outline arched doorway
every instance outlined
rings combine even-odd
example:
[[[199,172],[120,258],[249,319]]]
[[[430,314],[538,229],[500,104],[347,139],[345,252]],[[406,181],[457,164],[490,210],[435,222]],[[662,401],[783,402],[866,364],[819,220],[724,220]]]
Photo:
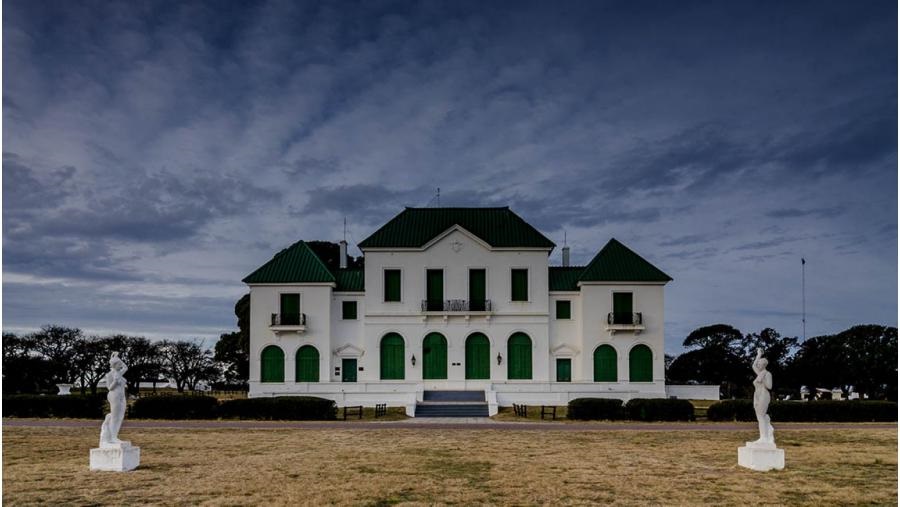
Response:
[[[403,339],[398,333],[388,333],[382,338],[380,348],[380,378],[383,380],[403,380],[405,377],[405,348]]]
[[[629,380],[632,382],[652,382],[652,353],[649,347],[643,344],[639,344],[632,348],[629,355]]]
[[[604,344],[595,349],[593,358],[594,368],[594,382],[615,382],[618,380],[617,371],[617,354],[614,348],[610,345]]]
[[[280,347],[273,345],[269,345],[262,350],[261,355],[261,365],[260,382],[284,382],[284,353]]]
[[[532,343],[530,337],[524,333],[519,332],[512,335],[508,340],[507,355],[508,374],[507,378],[512,380],[523,379],[532,379]]]
[[[423,379],[430,380],[447,379],[447,340],[441,333],[430,333],[423,339]]]
[[[467,339],[465,345],[465,379],[470,380],[490,379],[490,343],[488,338],[482,333],[473,333]]]
[[[295,365],[296,372],[295,379],[296,382],[319,382],[319,354],[316,348],[310,345],[306,345],[297,350]]]

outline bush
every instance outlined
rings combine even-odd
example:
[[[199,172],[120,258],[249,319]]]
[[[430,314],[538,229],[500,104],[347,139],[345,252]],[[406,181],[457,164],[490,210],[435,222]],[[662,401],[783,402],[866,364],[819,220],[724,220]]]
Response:
[[[65,396],[49,395],[10,395],[2,397],[3,415],[9,417],[38,417],[103,419],[106,400],[105,396],[89,395],[69,395]]]
[[[130,408],[130,417],[148,419],[216,419],[218,402],[215,397],[200,395],[164,395],[162,396],[149,396],[138,398]]]
[[[842,401],[821,400],[808,402],[790,401],[775,401],[769,405],[769,414],[773,422],[897,422],[897,403],[885,401],[868,401],[864,400]],[[751,400],[727,400],[710,405],[707,416],[710,421],[757,421]]]
[[[586,398],[579,398],[568,402],[567,418],[575,420],[598,420],[602,419],[613,420],[624,419],[623,405],[622,400],[618,399]]]
[[[336,420],[336,406],[334,401],[315,397],[283,396],[284,397],[237,399],[223,401],[219,407],[219,415],[223,418],[251,419],[262,420]]]
[[[625,411],[629,419],[643,421],[689,421],[694,419],[694,407],[688,400],[670,399],[661,398],[657,399],[632,399],[627,402],[625,406]]]

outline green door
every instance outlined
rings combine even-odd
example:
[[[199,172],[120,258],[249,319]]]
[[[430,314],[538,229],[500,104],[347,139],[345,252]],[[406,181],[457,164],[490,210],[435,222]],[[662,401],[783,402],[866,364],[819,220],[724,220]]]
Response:
[[[264,348],[261,354],[261,382],[284,382],[284,354],[281,348],[275,345],[271,345]]]
[[[357,382],[357,359],[348,359],[344,358],[346,359],[342,359],[342,367],[341,371],[342,375],[342,382]]]
[[[319,382],[319,354],[316,348],[310,345],[306,345],[299,349],[296,356],[295,367],[295,376],[296,382]]]
[[[281,313],[280,324],[285,325],[298,325],[300,322],[300,294],[289,294],[285,293],[280,295],[280,311]]]
[[[632,324],[633,310],[632,297],[632,293],[613,293],[613,302],[614,324]]]
[[[401,336],[395,333],[389,333],[382,338],[380,349],[380,378],[383,380],[403,380],[405,377],[404,365],[405,349],[403,340]]]
[[[602,345],[595,350],[593,359],[594,365],[594,382],[615,382],[618,380],[617,371],[617,355],[615,349],[609,345]]]
[[[557,358],[556,361],[556,380],[559,382],[571,382],[571,359],[567,358]]]
[[[509,338],[508,343],[507,357],[508,365],[508,379],[532,379],[532,349],[531,340],[525,333],[515,333]]]
[[[427,311],[443,311],[443,270],[439,269],[428,269],[426,272],[426,289]]]
[[[465,378],[474,380],[479,379],[490,379],[490,344],[488,339],[483,333],[474,333],[467,338],[465,348],[466,359],[465,368]]]
[[[472,311],[486,311],[486,273],[484,269],[469,269],[469,309]]]
[[[423,342],[423,379],[447,379],[447,342],[445,337],[439,333],[430,333],[425,338]]]
[[[652,382],[652,353],[649,347],[645,345],[638,345],[631,349],[629,356],[629,378],[631,382]]]

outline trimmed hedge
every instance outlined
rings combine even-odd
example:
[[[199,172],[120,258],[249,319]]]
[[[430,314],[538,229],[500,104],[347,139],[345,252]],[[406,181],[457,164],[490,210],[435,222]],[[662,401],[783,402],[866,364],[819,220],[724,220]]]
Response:
[[[223,401],[219,407],[219,415],[223,418],[251,419],[260,420],[336,420],[336,406],[334,401],[315,397],[293,396],[281,396],[283,397],[238,399]]]
[[[64,396],[52,395],[8,395],[2,397],[3,413],[4,417],[67,418],[76,418],[103,419],[106,401],[104,395],[68,395]]]
[[[567,418],[575,420],[616,420],[624,418],[623,404],[621,399],[584,398],[579,398],[572,400],[568,403]]]
[[[690,421],[694,419],[694,406],[687,400],[657,398],[659,399],[631,399],[625,405],[625,411],[629,419],[643,421]]]
[[[835,401],[828,400],[806,402],[792,401],[773,401],[769,407],[769,414],[773,422],[897,422],[897,411],[898,407],[896,402],[869,400]],[[726,400],[710,405],[706,417],[712,421],[757,421],[751,400]]]
[[[217,415],[218,401],[215,397],[199,395],[184,396],[180,395],[165,395],[161,396],[149,396],[138,398],[130,408],[129,417],[144,419],[215,419]]]

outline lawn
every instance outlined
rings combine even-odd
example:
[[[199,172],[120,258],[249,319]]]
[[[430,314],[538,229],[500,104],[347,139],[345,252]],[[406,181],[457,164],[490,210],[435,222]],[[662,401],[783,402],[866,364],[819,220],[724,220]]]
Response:
[[[779,444],[786,450],[787,470],[760,474],[736,466],[736,447],[754,436],[752,432],[718,431],[543,431],[402,429],[342,430],[337,422],[332,430],[234,430],[124,429],[121,436],[142,447],[142,467],[127,474],[88,471],[88,449],[97,445],[97,431],[93,428],[3,428],[3,500],[5,504],[83,505],[88,504],[240,505],[323,504],[368,505],[417,504],[668,504],[897,504],[897,431],[892,429],[784,430],[778,433]]]

